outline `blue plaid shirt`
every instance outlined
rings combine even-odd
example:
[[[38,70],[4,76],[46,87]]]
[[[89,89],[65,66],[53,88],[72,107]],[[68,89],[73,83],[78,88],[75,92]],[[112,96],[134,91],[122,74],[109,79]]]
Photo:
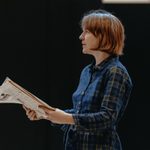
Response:
[[[86,66],[83,70],[81,74],[80,81],[77,90],[73,94],[72,98],[73,102],[73,109],[67,110],[65,112],[72,113],[74,121],[75,121],[75,125],[63,125],[62,128],[64,131],[64,136],[65,150],[120,150],[122,149],[120,140],[116,131],[116,126],[117,128],[118,123],[122,116],[128,103],[132,88],[132,83],[129,75],[126,69],[119,60],[119,57],[110,56],[110,57],[104,60],[103,62],[96,66],[93,64]]]

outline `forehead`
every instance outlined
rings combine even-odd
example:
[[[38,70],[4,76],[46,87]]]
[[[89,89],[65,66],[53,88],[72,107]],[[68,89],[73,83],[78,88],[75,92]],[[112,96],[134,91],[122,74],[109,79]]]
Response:
[[[116,20],[112,15],[108,14],[89,14],[91,15],[84,16],[81,22],[81,27],[82,29],[95,30],[101,30],[106,27],[111,27],[112,24],[116,23]]]
[[[102,24],[103,17],[101,15],[93,14],[89,14],[91,15],[84,16],[81,23],[81,28],[83,29],[87,29],[91,28],[100,27],[101,22]]]

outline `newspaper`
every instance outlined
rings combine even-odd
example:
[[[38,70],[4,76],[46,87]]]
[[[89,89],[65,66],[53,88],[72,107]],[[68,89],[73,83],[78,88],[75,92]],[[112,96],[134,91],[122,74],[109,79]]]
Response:
[[[37,106],[42,105],[43,105],[51,110],[55,111],[55,108],[50,106],[46,103],[28,91],[13,81],[8,77],[6,77],[6,78],[0,87],[0,103],[12,103],[21,104],[28,108],[30,108],[30,109],[35,111],[38,118],[42,117],[46,117],[45,113],[42,109]]]

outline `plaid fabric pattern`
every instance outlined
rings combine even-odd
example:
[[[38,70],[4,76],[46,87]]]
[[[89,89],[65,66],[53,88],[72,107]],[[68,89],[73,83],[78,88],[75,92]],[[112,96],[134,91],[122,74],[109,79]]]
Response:
[[[129,100],[132,88],[132,82],[130,77],[126,69],[119,60],[119,57],[115,57],[111,56],[95,67],[93,63],[85,67],[82,72],[80,77],[80,81],[77,90],[74,92],[72,97],[73,101],[73,109],[67,110],[65,111],[73,114],[74,122],[75,120],[75,125],[65,125],[61,128],[65,131],[64,136],[65,150],[120,150],[122,149],[120,140],[116,131],[117,126],[119,121],[124,113],[124,112]]]

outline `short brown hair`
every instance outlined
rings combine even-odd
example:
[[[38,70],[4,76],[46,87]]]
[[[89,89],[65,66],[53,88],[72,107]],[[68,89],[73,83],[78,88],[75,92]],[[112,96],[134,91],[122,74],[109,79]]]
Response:
[[[122,55],[123,53],[124,42],[125,36],[124,31],[124,27],[119,19],[115,16],[111,14],[111,13],[104,10],[94,10],[89,12],[84,15],[81,21],[81,27],[86,29],[90,31],[94,36],[99,38],[99,40],[100,40],[98,49],[101,51],[103,51],[113,55]]]

